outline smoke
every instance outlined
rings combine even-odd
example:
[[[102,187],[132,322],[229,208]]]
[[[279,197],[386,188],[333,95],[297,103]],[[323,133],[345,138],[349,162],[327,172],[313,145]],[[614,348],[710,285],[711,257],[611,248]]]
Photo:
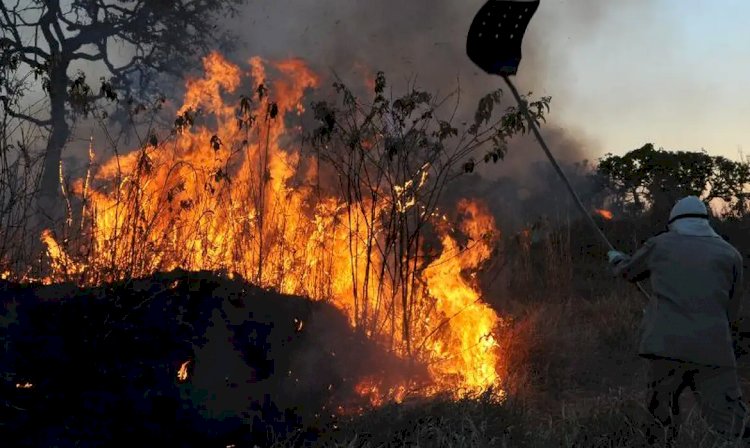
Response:
[[[318,73],[338,76],[351,85],[360,84],[367,72],[384,71],[395,93],[404,92],[411,82],[432,93],[446,94],[461,86],[460,117],[471,118],[478,101],[484,94],[505,86],[500,78],[488,75],[473,65],[465,53],[466,35],[474,16],[483,4],[484,0],[382,0],[378,1],[320,0],[305,2],[294,0],[277,0],[273,2],[251,2],[231,27],[240,42],[235,58],[257,54],[268,59],[303,57]],[[603,2],[596,0],[543,0],[524,37],[523,58],[515,83],[523,93],[532,91],[535,96],[552,95],[551,112],[542,132],[555,155],[563,164],[571,164],[601,153],[601,148],[580,130],[563,127],[559,117],[564,114],[567,89],[560,82],[586,67],[576,67],[571,55],[577,47],[589,43],[610,16],[648,5],[645,0],[629,2]],[[538,174],[537,164],[546,160],[532,136],[526,135],[512,140],[506,160],[480,169],[482,179],[491,181],[506,178],[505,182],[536,192],[541,185],[548,187],[551,183],[533,178]],[[507,94],[505,104],[514,105],[512,98]]]
[[[466,35],[474,16],[485,0],[381,0],[377,1],[321,0],[303,2],[299,0],[277,0],[270,2],[250,0],[238,16],[221,25],[236,35],[236,50],[229,56],[243,68],[252,55],[274,60],[292,57],[301,58],[329,82],[336,75],[352,87],[364,86],[363,80],[378,71],[384,71],[395,94],[405,93],[412,84],[441,97],[461,87],[459,120],[470,120],[480,98],[487,93],[506,86],[499,77],[487,75],[474,65],[465,54]],[[645,15],[652,9],[646,0],[626,2],[603,2],[596,0],[543,0],[524,37],[523,58],[515,83],[523,93],[531,91],[536,96],[552,96],[551,111],[541,131],[560,163],[571,164],[608,151],[586,135],[582,129],[570,127],[575,118],[565,117],[566,100],[571,94],[570,83],[575,81],[577,72],[587,69],[576,65],[575,50],[591,43],[611,17],[636,11]],[[506,157],[501,163],[478,167],[482,182],[517,186],[515,195],[544,197],[538,189],[551,183],[538,180],[538,163],[548,163],[533,137],[526,135],[513,139]],[[106,140],[95,125],[78,127],[78,137],[66,151],[66,169],[68,173],[82,174],[89,135],[94,135],[98,150]],[[514,100],[507,94],[504,105],[513,106]],[[511,207],[522,211],[527,209],[517,201]],[[179,96],[176,85],[169,90]]]

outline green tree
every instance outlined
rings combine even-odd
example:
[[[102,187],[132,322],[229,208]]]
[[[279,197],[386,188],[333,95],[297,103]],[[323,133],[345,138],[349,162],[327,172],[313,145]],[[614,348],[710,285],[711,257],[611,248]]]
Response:
[[[24,94],[29,92],[29,84],[7,79],[1,79],[3,113],[38,125],[48,131],[41,183],[42,209],[53,210],[59,193],[58,169],[62,150],[71,134],[71,126],[76,116],[90,113],[93,102],[101,98],[116,99],[118,92],[135,82],[143,83],[155,73],[178,74],[187,67],[194,57],[223,39],[225,35],[216,32],[216,19],[234,13],[242,0],[94,0],[4,0],[0,5],[0,37],[1,61],[18,66],[39,81],[48,101],[47,113],[40,115],[27,113],[20,106]],[[76,64],[99,64],[109,73],[110,79],[102,78],[99,93],[95,93],[81,72],[76,72]]]
[[[637,213],[649,211],[659,216],[666,216],[676,200],[687,195],[695,195],[708,202],[714,199],[721,199],[730,205],[733,211],[740,214],[745,213],[745,188],[750,182],[750,167],[747,163],[730,160],[721,156],[712,156],[703,151],[696,152],[686,151],[670,151],[654,148],[653,144],[649,143],[642,147],[631,151],[622,156],[608,154],[600,160],[596,173],[603,178],[606,186],[611,193],[611,200],[620,209]]]

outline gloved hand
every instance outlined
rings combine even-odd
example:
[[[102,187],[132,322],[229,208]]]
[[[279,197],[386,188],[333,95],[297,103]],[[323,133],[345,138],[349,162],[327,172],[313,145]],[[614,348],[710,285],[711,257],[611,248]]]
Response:
[[[627,255],[619,251],[614,250],[610,250],[607,254],[610,265],[615,266],[626,259],[627,259]]]

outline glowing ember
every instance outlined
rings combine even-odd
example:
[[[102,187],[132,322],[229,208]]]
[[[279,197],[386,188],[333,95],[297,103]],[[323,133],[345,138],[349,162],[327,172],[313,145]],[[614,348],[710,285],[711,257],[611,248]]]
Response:
[[[595,209],[595,212],[600,216],[606,220],[612,220],[614,216],[612,212],[608,210],[602,209]]]
[[[406,395],[406,389],[404,386],[400,386],[384,391],[380,389],[379,382],[375,379],[365,379],[355,386],[355,390],[359,395],[368,399],[371,405],[376,406],[380,406],[389,401],[398,403],[402,402]],[[340,413],[346,413],[346,410],[339,410]]]
[[[178,381],[183,382],[187,380],[188,376],[188,372],[187,368],[190,363],[190,360],[189,360],[182,363],[179,370],[177,374],[177,377]]]
[[[412,179],[383,186],[379,193],[350,203],[335,194],[316,192],[318,159],[293,146],[299,128],[286,128],[290,117],[302,114],[305,91],[320,84],[316,75],[297,59],[267,65],[257,58],[250,60],[250,77],[256,86],[252,98],[242,97],[239,108],[222,97],[246,90],[247,78],[240,69],[215,53],[204,59],[205,78],[189,80],[183,106],[178,110],[177,131],[158,146],[151,145],[102,163],[89,185],[72,188],[74,195],[86,190],[87,255],[82,261],[68,255],[48,231],[43,236],[51,262],[51,281],[63,281],[75,273],[80,281],[95,283],[177,269],[236,273],[258,285],[286,293],[330,301],[349,317],[350,324],[400,356],[425,364],[430,375],[428,383],[406,380],[394,385],[376,377],[362,382],[356,389],[373,404],[402,400],[408,392],[423,395],[477,393],[499,385],[500,358],[494,333],[502,321],[484,301],[471,275],[490,256],[497,233],[493,219],[482,204],[465,200],[458,207],[463,219],[459,228],[471,241],[465,249],[449,233],[447,218],[424,208],[423,187],[432,180],[428,163],[417,170]],[[427,256],[420,247],[403,256],[388,246],[396,243],[383,240],[385,217],[394,214],[431,218],[441,242],[441,251]],[[419,272],[416,279],[398,277],[407,256],[406,268]],[[178,371],[178,381],[187,380],[187,360]],[[304,322],[294,319],[295,331],[302,331]]]

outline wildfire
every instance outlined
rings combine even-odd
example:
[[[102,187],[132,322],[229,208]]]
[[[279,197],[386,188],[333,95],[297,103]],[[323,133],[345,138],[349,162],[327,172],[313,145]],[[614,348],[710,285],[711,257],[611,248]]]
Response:
[[[443,236],[443,253],[427,270],[426,279],[430,294],[437,299],[437,306],[444,318],[435,331],[443,332],[440,336],[426,340],[438,360],[430,366],[435,376],[446,382],[440,386],[446,389],[457,386],[464,387],[468,391],[477,391],[498,382],[497,370],[498,360],[497,345],[493,333],[499,322],[497,315],[482,299],[478,290],[460,275],[463,270],[475,268],[490,256],[490,246],[481,242],[491,237],[495,227],[494,220],[487,210],[473,202],[462,200],[458,205],[460,211],[474,219],[465,220],[462,230],[477,243],[473,250],[459,251],[456,242],[448,236]]]
[[[383,391],[377,379],[365,379],[356,385],[355,390],[359,395],[368,399],[371,405],[376,406],[380,406],[389,401],[399,403],[403,401],[406,395],[406,388],[402,385]]]
[[[183,362],[180,367],[177,374],[177,378],[179,382],[183,382],[187,380],[188,376],[188,370],[187,370],[189,363],[190,365],[190,360]]]
[[[54,273],[67,275],[82,273],[83,268],[80,264],[73,261],[58,243],[50,230],[43,230],[41,237],[41,241],[45,244],[49,258],[51,262],[51,268]],[[47,277],[42,280],[46,284],[52,283],[52,277]]]
[[[420,203],[420,190],[430,180],[428,164],[420,168],[412,180],[383,188],[383,193],[350,205],[338,196],[317,193],[306,185],[316,185],[316,160],[293,145],[296,128],[287,128],[287,117],[302,114],[305,91],[318,86],[319,78],[298,59],[268,64],[256,57],[249,61],[249,76],[216,53],[204,59],[205,77],[188,81],[183,107],[177,110],[179,130],[167,140],[103,162],[91,181],[71,189],[75,195],[85,191],[87,257],[80,260],[68,255],[48,231],[43,235],[52,263],[52,280],[63,280],[73,272],[89,284],[174,269],[235,272],[261,286],[318,300],[329,300],[349,317],[349,322],[401,356],[413,358],[428,366],[431,384],[415,392],[423,395],[477,393],[499,384],[500,359],[494,333],[502,321],[484,301],[477,286],[466,276],[490,257],[496,229],[494,221],[484,206],[464,199],[457,207],[463,218],[460,228],[472,240],[466,250],[446,231],[439,235],[443,250],[433,258],[412,254],[415,260],[424,259],[419,280],[406,282],[393,273],[401,257],[389,249],[378,216],[391,213],[427,215]],[[411,384],[383,385],[374,377],[356,388],[374,404],[402,400]],[[257,85],[252,96],[244,96],[239,108],[223,98],[243,90],[249,78]],[[183,362],[176,377],[186,381],[188,361]],[[296,332],[304,329],[302,320],[294,320]],[[433,218],[443,226],[444,214]],[[411,305],[401,306],[405,297]]]
[[[29,382],[26,382],[22,383],[16,383],[15,387],[18,389],[31,389],[33,386],[33,384]]]
[[[604,209],[595,209],[595,212],[600,216],[606,220],[612,220],[614,216],[612,212],[608,210]]]

